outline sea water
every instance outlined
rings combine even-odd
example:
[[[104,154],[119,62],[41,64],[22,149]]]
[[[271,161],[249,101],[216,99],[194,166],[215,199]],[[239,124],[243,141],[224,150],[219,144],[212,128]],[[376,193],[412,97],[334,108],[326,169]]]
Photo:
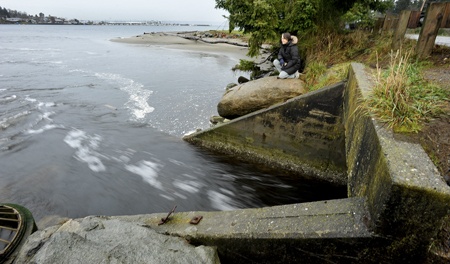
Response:
[[[342,196],[342,191],[325,185],[318,186],[276,171],[269,171],[225,157],[206,152],[188,144],[181,139],[183,135],[198,128],[210,127],[209,118],[216,114],[216,106],[224,92],[224,87],[246,73],[235,73],[230,69],[237,64],[238,60],[225,54],[178,50],[162,45],[130,44],[111,42],[112,38],[136,36],[145,32],[198,30],[190,27],[113,26],[0,25],[0,203],[17,203],[29,208],[37,220],[49,215],[65,217],[81,217],[89,215],[116,215],[167,212],[176,204],[178,211],[205,210],[230,210],[240,208],[258,207],[332,198]],[[210,29],[201,26],[200,30]]]

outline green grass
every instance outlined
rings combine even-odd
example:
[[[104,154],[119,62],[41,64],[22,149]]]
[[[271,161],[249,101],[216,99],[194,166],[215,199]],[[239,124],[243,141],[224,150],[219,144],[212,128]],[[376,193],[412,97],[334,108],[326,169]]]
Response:
[[[422,66],[411,58],[411,51],[402,54],[400,50],[395,53],[391,52],[391,59],[389,65],[386,69],[377,68],[376,80],[376,84],[365,104],[368,109],[372,113],[381,121],[385,123],[396,132],[419,132],[423,123],[442,113],[443,103],[448,100],[449,92],[432,83],[425,81],[421,74]]]
[[[329,68],[327,68],[325,64],[321,62],[311,62],[305,71],[305,75],[304,80],[305,78],[306,87],[308,91],[313,91],[332,84],[337,83],[346,79],[348,74],[349,62],[345,63],[336,64]]]
[[[438,32],[438,36],[450,36],[450,29],[446,28],[439,28]],[[411,29],[407,29],[407,34],[420,34],[421,30],[420,26],[419,28]]]
[[[420,131],[424,123],[437,116],[443,112],[443,106],[450,96],[448,91],[432,83],[425,81],[422,75],[423,68],[429,67],[431,62],[425,61],[418,62],[414,56],[415,41],[405,40],[400,51],[394,53],[391,50],[392,34],[373,35],[366,32],[357,32],[326,36],[320,35],[314,36],[305,45],[311,45],[307,57],[307,65],[304,78],[308,91],[313,91],[323,87],[346,79],[350,61],[356,61],[368,65],[372,65],[377,68],[375,76],[376,84],[369,98],[361,107],[365,107],[367,111],[373,113],[380,121],[385,123],[396,132],[403,132],[407,133]]]

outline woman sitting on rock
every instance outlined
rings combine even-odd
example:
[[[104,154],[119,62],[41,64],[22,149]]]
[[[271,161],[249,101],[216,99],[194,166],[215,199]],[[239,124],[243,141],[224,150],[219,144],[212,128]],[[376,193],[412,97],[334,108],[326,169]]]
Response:
[[[278,71],[279,73],[278,79],[299,78],[300,74],[299,71],[301,67],[301,58],[300,60],[297,44],[298,40],[296,36],[291,36],[290,33],[283,33],[281,36],[281,47],[278,54],[278,59],[273,60],[273,64]]]

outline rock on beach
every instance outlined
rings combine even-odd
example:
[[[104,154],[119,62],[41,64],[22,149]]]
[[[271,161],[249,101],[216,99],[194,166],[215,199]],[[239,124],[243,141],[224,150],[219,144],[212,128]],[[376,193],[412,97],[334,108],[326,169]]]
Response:
[[[230,119],[245,115],[252,112],[280,103],[284,102],[289,99],[305,93],[305,85],[303,81],[299,79],[279,79],[275,76],[267,77],[244,83],[233,87],[227,90],[221,99],[217,107],[218,113],[221,116]]]
[[[160,234],[154,230],[139,223],[124,221],[119,218],[111,217],[92,216],[80,219],[72,219],[60,225],[56,225],[36,232],[29,236],[14,263],[38,263],[42,264],[59,263],[183,263],[209,263],[213,264],[220,263],[217,253],[216,248],[203,246],[195,247],[182,238]]]

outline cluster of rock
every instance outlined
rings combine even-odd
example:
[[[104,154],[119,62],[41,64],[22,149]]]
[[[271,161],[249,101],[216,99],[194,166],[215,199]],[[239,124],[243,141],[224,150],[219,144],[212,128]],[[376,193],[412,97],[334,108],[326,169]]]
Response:
[[[216,248],[201,246],[195,247],[182,238],[178,237],[160,234],[154,230],[139,223],[125,221],[115,217],[108,217],[92,216],[87,218],[69,220],[63,224],[53,226],[36,232],[29,237],[16,258],[15,263],[38,263],[42,264],[59,263],[213,263],[220,263]]]

